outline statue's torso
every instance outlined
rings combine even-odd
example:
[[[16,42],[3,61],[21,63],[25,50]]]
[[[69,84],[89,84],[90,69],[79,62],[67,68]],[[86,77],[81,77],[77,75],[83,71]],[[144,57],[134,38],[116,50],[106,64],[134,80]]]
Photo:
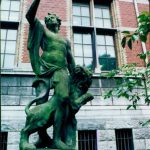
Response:
[[[63,67],[67,65],[67,59],[66,61],[67,53],[67,41],[62,38],[61,36],[50,31],[46,30],[44,33],[43,39],[41,45],[41,49],[42,47],[43,52],[41,56],[42,59],[48,63],[52,63],[51,64]]]

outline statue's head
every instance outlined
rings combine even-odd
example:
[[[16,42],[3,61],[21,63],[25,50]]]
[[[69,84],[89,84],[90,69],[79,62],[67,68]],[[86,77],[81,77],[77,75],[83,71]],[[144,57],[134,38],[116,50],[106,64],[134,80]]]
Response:
[[[77,65],[74,69],[71,75],[72,77],[72,83],[77,85],[77,87],[85,93],[86,91],[87,93],[87,91],[90,86],[92,82],[92,72],[88,69],[84,67]]]
[[[55,14],[48,13],[48,14],[45,18],[45,23],[47,28],[52,31],[56,33],[59,31],[61,23],[61,19]]]

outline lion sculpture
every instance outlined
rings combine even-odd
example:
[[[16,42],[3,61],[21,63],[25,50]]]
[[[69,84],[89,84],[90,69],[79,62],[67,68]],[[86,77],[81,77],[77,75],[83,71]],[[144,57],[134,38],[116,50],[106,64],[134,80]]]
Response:
[[[88,93],[87,92],[92,82],[92,73],[87,69],[77,65],[70,77],[70,86],[71,84],[70,90],[69,103],[65,104],[67,105],[66,118],[64,118],[64,122],[59,122],[63,125],[61,127],[62,135],[62,139],[66,144],[70,146],[70,150],[72,149],[74,150],[75,149],[76,139],[76,132],[77,126],[76,128],[77,122],[75,116],[75,114],[79,111],[80,107],[87,103],[89,101],[93,99],[93,98],[92,94]],[[29,136],[34,133],[40,130],[49,128],[52,124],[54,129],[55,127],[55,114],[57,109],[57,101],[55,101],[55,98],[51,97],[49,101],[48,101],[43,104],[37,105],[30,109],[30,106],[38,100],[36,99],[32,101],[26,106],[25,111],[27,115],[26,120],[25,126],[22,130],[21,132],[20,145],[20,150],[34,150],[37,148],[42,148],[46,147],[53,148],[57,148],[54,144],[53,140],[47,135],[46,137],[42,137],[45,139],[40,139],[40,141],[35,144],[33,144],[29,143]],[[55,133],[53,133],[53,136],[55,136]]]

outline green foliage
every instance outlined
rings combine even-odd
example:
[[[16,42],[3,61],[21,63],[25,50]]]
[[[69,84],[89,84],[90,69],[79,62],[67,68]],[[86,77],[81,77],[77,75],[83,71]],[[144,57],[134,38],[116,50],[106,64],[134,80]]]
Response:
[[[125,35],[124,36],[121,43],[122,47],[125,48],[126,44],[131,50],[132,48],[132,43],[136,41],[140,40],[145,43],[147,40],[147,35],[149,34],[150,30],[150,14],[147,12],[142,12],[140,16],[138,18],[138,29],[133,33],[128,32],[130,31],[125,31],[121,32]]]
[[[130,101],[131,101],[131,105],[128,106],[127,109],[133,108],[136,109],[138,105],[138,103],[141,97],[143,97],[145,100],[145,104],[149,105],[150,103],[150,62],[147,62],[147,61],[150,56],[150,52],[148,51],[149,52],[137,54],[139,55],[136,56],[138,57],[145,62],[145,69],[141,69],[140,71],[136,71],[137,63],[128,64],[124,65],[116,70],[114,70],[105,75],[104,76],[108,78],[112,78],[116,79],[116,77],[120,77],[121,78],[120,82],[116,81],[116,88],[114,88],[109,91],[105,94],[104,99],[109,98],[114,95],[118,97],[118,98],[123,97]],[[123,31],[124,36],[122,40],[121,44],[123,48],[128,47],[132,50],[132,44],[136,41],[141,41],[145,43],[146,43],[148,34],[150,33],[150,14],[147,12],[143,12],[138,18],[138,29],[133,33],[128,32],[130,31]]]

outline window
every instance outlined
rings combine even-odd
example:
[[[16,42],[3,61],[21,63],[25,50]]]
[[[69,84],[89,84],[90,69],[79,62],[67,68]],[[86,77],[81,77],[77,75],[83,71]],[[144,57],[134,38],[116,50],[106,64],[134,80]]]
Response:
[[[116,132],[116,140],[117,150],[134,150],[133,142],[132,129],[116,129],[115,134]]]
[[[1,20],[6,21],[17,21],[19,20],[19,16],[20,2],[19,0],[2,0],[1,4],[1,8],[0,12],[1,14]]]
[[[16,51],[16,42],[17,34],[17,30],[6,29],[2,29],[1,32],[1,67],[4,68],[13,68],[14,64],[15,57]]]
[[[111,28],[112,27],[111,23],[111,19],[109,7],[108,6],[98,5],[100,6],[96,5],[95,8],[95,23],[96,27],[102,27],[103,29],[103,27],[107,28]]]
[[[90,0],[85,2],[84,0],[77,2],[77,0],[73,0],[73,19],[74,49],[74,53],[76,64],[83,65],[81,66],[89,67],[92,69],[97,68],[100,64],[102,72],[103,71],[108,71],[114,69],[116,69],[117,64],[116,59],[116,49],[115,45],[114,38],[116,31],[117,30],[113,28],[110,10],[110,2],[109,0],[109,4],[102,4],[98,1],[95,0],[93,5],[92,0]],[[102,1],[105,2],[107,1]]]
[[[6,132],[0,132],[0,149],[3,150],[7,150],[7,139],[8,133]]]
[[[1,68],[10,69],[14,68],[16,55],[16,51],[17,35],[19,23],[20,5],[20,0],[2,0],[1,5],[0,14],[1,12],[1,22],[0,20],[1,26],[1,33],[0,37],[1,41]]]
[[[116,66],[116,62],[115,49],[113,40],[113,36],[107,35],[97,35],[97,44],[98,60],[99,64],[102,65],[101,71],[102,70],[111,70],[115,69],[114,66]]]
[[[96,130],[81,130],[79,131],[78,132],[78,149],[81,150],[97,150],[97,141]]]
[[[92,41],[90,32],[88,35],[88,33],[86,34],[75,33],[74,36],[74,51],[75,49],[74,54],[76,63],[77,63],[82,66],[85,66],[90,67],[92,64]]]
[[[74,4],[73,7],[73,24],[76,25],[86,26],[90,26],[90,19],[89,6],[86,4],[82,5],[84,4],[77,5],[79,4]]]

